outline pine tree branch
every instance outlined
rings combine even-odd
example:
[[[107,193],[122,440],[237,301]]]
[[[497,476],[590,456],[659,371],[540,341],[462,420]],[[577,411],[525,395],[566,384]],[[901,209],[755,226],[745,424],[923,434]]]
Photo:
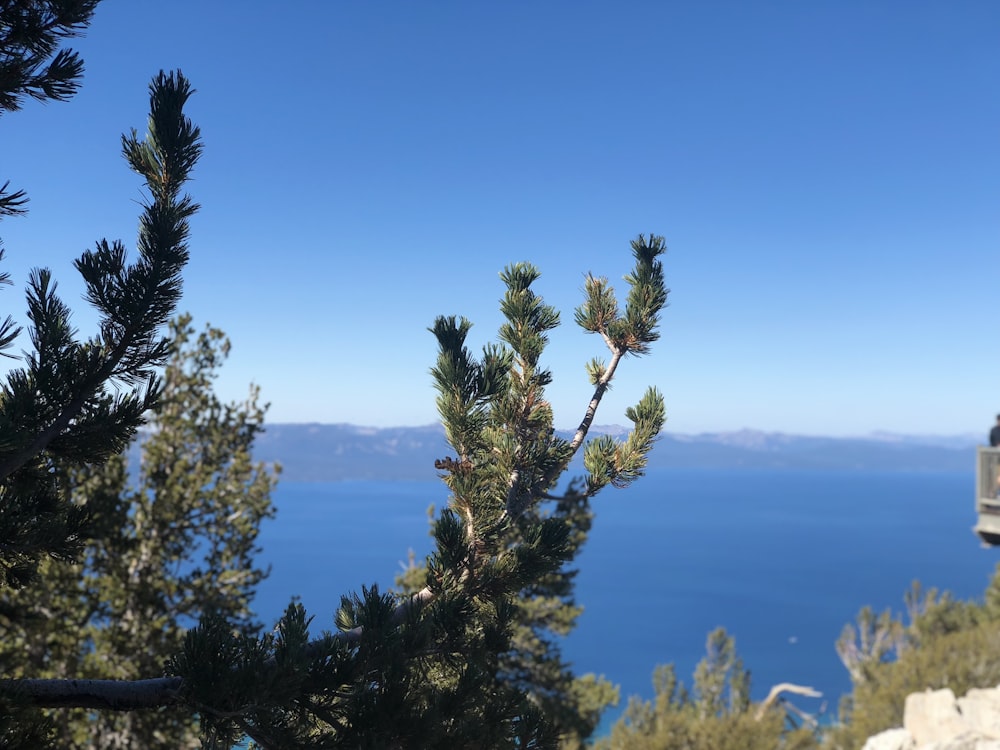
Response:
[[[4,460],[0,460],[0,481],[5,479],[22,467],[32,458],[40,453],[59,435],[68,428],[73,419],[78,416],[86,403],[93,395],[89,384],[87,390],[75,399],[66,405],[62,412],[26,446],[21,450],[7,456]],[[107,379],[102,377],[98,382],[98,386]]]
[[[183,114],[183,107],[191,92],[188,83],[180,73],[167,75],[161,72],[150,86],[150,136],[140,145],[133,134],[131,143],[123,137],[125,145],[156,157],[152,164],[137,164],[127,148],[125,155],[133,169],[143,175],[154,200],[146,205],[140,223],[139,247],[142,258],[129,271],[128,279],[134,271],[143,288],[126,290],[136,301],[136,312],[128,316],[130,324],[117,329],[117,340],[108,341],[106,330],[115,330],[122,323],[107,310],[107,290],[97,293],[95,269],[102,270],[110,251],[106,244],[95,253],[85,253],[75,264],[92,289],[88,297],[115,325],[101,322],[105,342],[95,342],[110,349],[102,358],[87,367],[87,375],[72,387],[72,394],[57,415],[37,432],[26,445],[0,459],[0,481],[4,480],[42,452],[78,418],[88,403],[100,394],[105,383],[112,379],[141,380],[147,377],[149,367],[156,365],[159,354],[151,339],[157,327],[169,317],[179,293],[179,274],[187,259],[188,218],[198,209],[187,197],[177,194],[201,154],[200,133]],[[148,273],[139,273],[143,262],[149,263]],[[115,296],[124,297],[125,289],[115,289]],[[45,286],[40,291],[40,303],[45,301]],[[167,146],[156,140],[167,135]],[[83,345],[73,342],[78,350],[94,344]],[[42,322],[35,320],[36,330]]]
[[[545,484],[549,485],[559,476],[563,473],[584,442],[595,417],[601,402],[610,385],[619,363],[628,350],[617,347],[607,335],[602,330],[601,334],[612,353],[612,357],[607,367],[597,382],[594,393],[588,405],[583,418],[570,444],[570,452],[565,462],[553,468],[545,477]],[[519,471],[515,468],[511,474],[510,483],[505,504],[504,517],[513,517],[512,507],[517,494],[519,479]],[[537,494],[539,498],[547,497],[545,492]]]
[[[15,695],[38,708],[82,708],[125,711],[165,707],[179,703],[185,680],[179,676],[135,680],[21,679],[0,679],[0,694]],[[339,641],[349,646],[357,645],[363,636],[363,627],[357,627],[350,630],[333,633],[328,637],[310,641],[304,648],[306,658],[317,658],[328,650],[330,640]],[[429,603],[437,597],[428,586],[397,605],[391,617],[391,624],[397,626],[403,623],[413,608]],[[267,661],[267,666],[276,666],[274,658]]]
[[[390,619],[391,625],[396,626],[402,624],[411,610],[417,606],[423,606],[432,602],[436,598],[436,594],[429,587],[425,587],[418,592],[408,597],[396,605]],[[340,641],[350,646],[357,645],[360,641],[364,631],[362,627],[358,626],[350,630],[333,633],[330,637],[336,641]],[[306,656],[313,657],[318,655],[327,643],[327,639],[318,639],[306,644]]]
[[[33,706],[45,708],[83,708],[126,711],[163,707],[178,703],[183,681],[181,677],[164,677],[151,679],[129,681],[123,680],[26,679],[0,679],[0,692],[17,696]]]
[[[583,443],[591,426],[601,401],[609,386],[618,365],[625,352],[615,347],[609,340],[608,345],[612,352],[612,357],[605,371],[595,387],[595,391],[587,408],[583,419],[570,444],[572,450],[571,457],[575,454]]]
[[[79,386],[79,395],[65,406],[61,413],[25,447],[0,461],[0,481],[8,477],[41,452],[73,422],[90,399],[99,392],[104,383],[120,373],[117,368],[129,351],[139,343],[149,314],[159,302],[159,282],[148,285],[142,299],[145,315],[134,317],[135,325],[121,333],[121,338],[100,368],[95,371],[92,376]],[[162,281],[161,268],[165,264],[162,253],[154,258],[154,279],[158,282]]]

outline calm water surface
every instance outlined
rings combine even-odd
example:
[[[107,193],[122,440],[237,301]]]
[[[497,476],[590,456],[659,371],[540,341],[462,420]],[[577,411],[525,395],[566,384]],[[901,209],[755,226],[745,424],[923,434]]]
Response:
[[[773,683],[788,681],[811,685],[824,692],[831,710],[850,683],[833,647],[840,632],[863,605],[901,610],[903,593],[914,578],[965,598],[981,596],[1000,554],[981,548],[971,529],[973,522],[973,473],[900,473],[659,469],[626,490],[605,489],[593,502],[597,515],[587,546],[579,557],[578,600],[586,609],[564,649],[579,673],[596,672],[621,685],[623,695],[651,696],[651,673],[655,664],[673,662],[688,683],[709,631],[721,625],[735,636],[738,650],[752,672],[754,698],[762,698]],[[276,619],[293,594],[301,598],[318,629],[333,629],[333,615],[342,594],[376,583],[388,587],[412,548],[420,557],[429,550],[427,505],[445,503],[446,491],[440,482],[283,483],[274,494],[278,515],[262,532],[263,559],[273,566],[270,578],[260,587],[256,608],[266,623]],[[819,710],[820,700],[803,708]]]

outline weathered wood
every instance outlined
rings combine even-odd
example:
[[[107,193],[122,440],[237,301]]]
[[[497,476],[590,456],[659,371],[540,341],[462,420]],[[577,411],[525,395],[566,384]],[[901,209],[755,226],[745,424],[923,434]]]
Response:
[[[793,683],[780,683],[772,687],[768,695],[760,705],[755,715],[755,720],[760,721],[766,713],[777,701],[783,693],[791,693],[808,697],[822,697],[822,693],[811,687],[798,685]]]

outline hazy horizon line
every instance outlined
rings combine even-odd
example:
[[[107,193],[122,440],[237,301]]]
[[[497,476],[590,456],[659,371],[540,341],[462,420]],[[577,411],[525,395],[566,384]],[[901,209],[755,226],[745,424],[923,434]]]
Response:
[[[707,429],[695,432],[664,429],[660,435],[675,435],[693,437],[723,435],[751,435],[838,439],[943,439],[966,439],[986,442],[977,431],[953,432],[903,432],[884,428],[874,429],[864,433],[844,433],[798,432],[775,429],[745,427],[722,429]],[[341,421],[329,422],[310,420],[308,421],[281,421],[265,422],[265,426],[291,426],[348,427],[366,430],[429,429],[442,427],[441,422],[433,422],[418,424],[375,425]],[[591,426],[590,430],[594,432],[627,431],[630,427],[617,423],[604,423]],[[572,432],[576,430],[576,426],[555,428],[561,432]],[[984,428],[983,435],[987,434],[988,430]]]

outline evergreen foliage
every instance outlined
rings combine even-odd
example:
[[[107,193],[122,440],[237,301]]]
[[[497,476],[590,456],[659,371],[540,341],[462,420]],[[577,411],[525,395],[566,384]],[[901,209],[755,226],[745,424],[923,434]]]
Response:
[[[0,114],[20,109],[24,99],[66,101],[78,91],[83,71],[83,61],[74,50],[58,47],[63,39],[79,35],[88,27],[99,0],[0,0]],[[0,187],[0,217],[25,213],[26,195],[22,190],[11,191],[7,180]],[[11,342],[7,337],[13,329],[13,321],[9,317],[0,328],[0,350]]]
[[[600,373],[590,379],[596,390],[579,430],[570,442],[555,435],[552,412],[543,395],[551,374],[538,364],[550,330],[558,325],[560,316],[530,289],[539,272],[529,264],[510,265],[500,276],[507,288],[500,307],[507,321],[500,327],[501,348],[487,347],[477,363],[464,347],[469,322],[440,317],[433,329],[442,351],[433,373],[439,391],[438,406],[449,440],[459,458],[440,463],[452,494],[451,504],[473,514],[493,513],[506,526],[501,543],[512,547],[541,522],[558,522],[567,528],[567,564],[527,585],[517,598],[510,650],[501,657],[501,680],[526,695],[558,730],[564,746],[575,746],[592,734],[605,707],[618,701],[618,690],[602,677],[591,675],[576,678],[560,654],[559,639],[569,633],[582,610],[573,600],[575,571],[569,564],[581,548],[593,521],[590,498],[609,483],[622,488],[641,474],[653,440],[663,426],[663,398],[652,388],[626,415],[635,426],[624,442],[603,435],[584,445],[585,478],[571,481],[561,494],[550,493],[581,445],[596,408],[622,356],[644,353],[657,337],[658,314],[667,297],[658,256],[666,249],[661,237],[638,237],[632,244],[636,270],[625,279],[631,285],[625,315],[620,317],[613,289],[605,281],[588,276],[585,301],[576,312],[576,321],[586,332],[602,334],[612,356],[612,366],[600,365]],[[484,374],[479,392],[458,395],[448,388],[456,374],[477,368]],[[475,425],[472,440],[465,437],[464,427],[469,421]],[[504,492],[506,502],[499,508],[491,498]]]
[[[720,628],[709,634],[706,645],[706,655],[696,667],[692,688],[688,690],[678,679],[672,664],[658,666],[653,675],[654,697],[651,702],[632,697],[622,718],[613,726],[609,737],[598,741],[595,750],[813,750],[819,747],[817,735],[812,729],[791,727],[784,712],[778,708],[759,710],[750,703],[750,677],[735,649],[735,640]]]
[[[201,152],[200,132],[182,112],[192,91],[186,79],[179,73],[157,75],[150,87],[150,113],[147,137],[141,141],[134,130],[122,138],[122,151],[130,167],[143,177],[149,195],[140,218],[137,259],[129,264],[123,243],[103,240],[75,262],[86,284],[86,298],[100,313],[99,331],[87,340],[79,340],[71,324],[69,308],[59,298],[50,272],[43,268],[32,272],[27,297],[32,350],[25,355],[25,366],[9,371],[0,389],[0,586],[22,587],[32,578],[40,558],[47,555],[59,560],[75,560],[86,537],[87,512],[69,501],[64,469],[103,461],[123,450],[143,421],[143,414],[155,405],[161,385],[154,372],[169,355],[170,343],[159,331],[172,313],[181,292],[181,271],[187,260],[188,221],[198,208],[181,190]],[[17,328],[9,322],[3,337],[9,347]]]
[[[834,750],[851,750],[864,744],[867,737],[902,724],[905,699],[910,693],[949,687],[958,695],[963,695],[971,688],[994,687],[1000,682],[1000,569],[999,565],[981,602],[961,601],[932,589],[924,591],[916,581],[905,596],[905,616],[886,611],[876,618],[868,607],[859,613],[857,626],[847,625],[836,647],[852,675],[853,689],[840,705],[840,723],[828,732],[827,746]]]
[[[552,412],[543,395],[552,375],[539,365],[549,332],[559,324],[559,315],[530,289],[539,276],[538,269],[524,262],[507,267],[500,275],[507,289],[500,305],[506,321],[499,330],[500,345],[487,346],[477,361],[464,345],[472,324],[463,319],[439,318],[432,329],[442,350],[432,374],[439,392],[438,408],[456,456],[438,463],[452,492],[450,506],[466,517],[477,517],[490,526],[503,525],[498,544],[513,547],[542,522],[558,522],[567,529],[566,564],[524,586],[516,600],[510,650],[502,655],[500,677],[504,684],[526,694],[554,725],[564,747],[576,747],[593,733],[606,706],[617,703],[618,689],[595,674],[577,678],[561,656],[560,639],[571,631],[581,611],[573,596],[575,571],[570,564],[584,544],[593,520],[590,499],[605,486],[625,487],[642,474],[649,450],[664,421],[663,397],[653,388],[625,414],[634,427],[624,442],[605,435],[583,443],[595,410],[623,356],[645,354],[658,337],[658,315],[667,298],[659,256],[666,249],[662,237],[639,237],[631,244],[636,268],[625,278],[630,288],[623,316],[608,280],[587,276],[584,302],[575,312],[575,322],[587,332],[601,335],[610,351],[610,365],[596,358],[586,366],[596,392],[572,441],[556,436]],[[582,446],[587,476],[569,482],[561,493],[553,494],[557,480]],[[400,578],[405,591],[414,592],[426,584],[426,572],[417,569]],[[502,506],[495,502],[498,495],[506,497]]]
[[[73,469],[66,483],[73,488],[73,503],[88,512],[96,538],[89,542],[79,565],[44,560],[40,579],[21,591],[6,590],[0,602],[0,658],[6,675],[130,679],[161,674],[164,662],[181,647],[186,628],[208,613],[223,618],[242,633],[258,632],[249,607],[257,584],[266,573],[254,565],[255,542],[261,521],[274,514],[269,501],[276,476],[252,460],[251,449],[265,416],[254,388],[245,404],[222,404],[212,390],[213,381],[230,348],[222,332],[209,328],[196,337],[187,315],[170,323],[173,352],[163,375],[164,387],[148,433],[139,436],[140,459],[129,483],[125,455],[116,456],[103,465]],[[97,713],[79,710],[53,712],[56,747],[167,748],[199,747],[198,728],[191,713],[174,710],[167,712]],[[52,621],[73,624],[72,628],[52,627]]]
[[[535,514],[536,522],[543,517],[562,520],[569,530],[567,541],[568,562],[559,569],[542,577],[522,590],[515,600],[516,618],[512,624],[510,650],[501,656],[501,680],[526,694],[539,707],[560,736],[560,748],[580,748],[597,726],[605,709],[619,701],[619,689],[602,676],[587,674],[577,677],[561,655],[560,640],[571,632],[584,608],[576,604],[573,593],[576,570],[568,565],[583,545],[594,516],[586,496],[568,489],[561,497],[548,500]],[[411,561],[411,565],[397,577],[398,590],[405,594],[414,594],[427,586],[427,568]]]
[[[525,263],[504,270],[507,292],[502,303],[507,321],[500,331],[500,343],[487,346],[479,360],[464,346],[470,323],[454,318],[439,318],[434,327],[440,351],[433,373],[448,437],[457,455],[437,462],[451,493],[448,505],[433,523],[434,550],[426,560],[426,586],[403,598],[372,588],[342,599],[335,632],[311,639],[309,618],[299,605],[291,605],[273,633],[258,635],[236,628],[229,613],[207,612],[167,663],[168,676],[143,680],[82,682],[25,680],[0,684],[39,706],[78,706],[94,710],[174,707],[198,715],[207,746],[223,748],[247,736],[261,748],[321,747],[556,748],[561,729],[545,720],[543,702],[511,677],[513,637],[522,619],[516,599],[558,574],[575,551],[571,523],[539,506],[559,497],[550,494],[585,438],[601,398],[622,356],[642,352],[657,337],[655,321],[627,312],[593,327],[611,347],[612,359],[595,386],[595,394],[572,441],[555,435],[551,410],[543,395],[551,375],[539,365],[546,338],[559,316],[530,289],[538,272]],[[664,419],[662,398],[652,389],[629,413],[635,424],[634,434],[620,443],[601,439],[601,475],[591,475],[569,498],[587,498],[607,483],[625,485],[641,474],[646,454]],[[665,300],[659,256],[664,250],[662,239],[640,237],[632,244],[637,266],[631,277],[641,300]]]
[[[209,746],[225,747],[244,736],[262,746],[555,747],[561,729],[542,720],[543,709],[558,706],[559,695],[523,691],[566,678],[568,671],[556,655],[534,676],[517,671],[534,661],[517,658],[513,638],[536,639],[535,654],[546,655],[545,631],[565,632],[574,618],[569,562],[591,523],[588,500],[605,485],[625,486],[639,475],[664,418],[662,397],[653,389],[626,414],[636,425],[628,440],[584,443],[595,412],[623,356],[648,352],[666,296],[660,261],[663,239],[639,237],[633,244],[635,266],[623,315],[607,282],[591,278],[577,321],[607,342],[611,362],[588,365],[595,394],[572,441],[556,437],[544,391],[552,376],[539,364],[547,336],[560,317],[531,290],[539,272],[527,263],[506,268],[501,339],[475,360],[463,346],[469,323],[441,317],[433,327],[441,350],[434,372],[442,418],[457,456],[438,463],[452,496],[434,525],[435,550],[426,562],[426,586],[403,598],[370,589],[343,599],[335,633],[309,639],[309,617],[291,605],[273,633],[257,633],[244,603],[261,575],[249,563],[257,522],[268,514],[269,477],[220,446],[217,425],[247,448],[257,423],[252,413],[244,422],[205,396],[199,374],[213,369],[221,341],[210,331],[188,355],[194,369],[172,368],[165,386],[155,375],[172,350],[159,331],[176,306],[187,249],[188,220],[198,207],[181,190],[201,152],[199,131],[182,112],[191,88],[179,73],[153,79],[148,136],[127,135],[121,140],[126,161],[144,178],[149,196],[140,219],[138,258],[129,264],[123,243],[103,240],[75,263],[101,317],[97,334],[80,341],[48,270],[33,272],[28,292],[31,345],[22,367],[9,372],[0,395],[0,585],[7,587],[0,615],[13,647],[3,653],[12,673],[36,678],[0,682],[9,704],[85,708],[85,713],[61,713],[50,729],[62,743],[190,745],[194,714]],[[85,28],[96,2],[3,4],[6,109],[16,109],[24,97],[65,99],[75,89],[82,67],[73,52],[56,52],[54,41]],[[129,487],[122,452],[163,393],[171,396],[158,414],[159,430],[147,439],[138,484]],[[572,687],[591,727],[607,696],[608,685],[591,680]],[[571,459],[583,447],[588,476],[560,496],[551,494]],[[15,720],[4,727],[6,741],[29,742],[47,735],[45,726]],[[69,637],[43,634],[42,623],[56,617],[70,624]],[[10,348],[20,331],[9,317],[0,329],[0,347]],[[24,194],[4,192],[7,215],[23,211]],[[526,619],[516,601],[528,591],[535,611]],[[192,334],[184,320],[175,331],[182,347]],[[180,637],[185,618],[197,616],[201,623]],[[195,550],[207,556],[203,567],[186,562]],[[46,581],[24,589],[42,567]],[[46,674],[96,679],[46,680]],[[84,729],[78,719],[102,717]]]

